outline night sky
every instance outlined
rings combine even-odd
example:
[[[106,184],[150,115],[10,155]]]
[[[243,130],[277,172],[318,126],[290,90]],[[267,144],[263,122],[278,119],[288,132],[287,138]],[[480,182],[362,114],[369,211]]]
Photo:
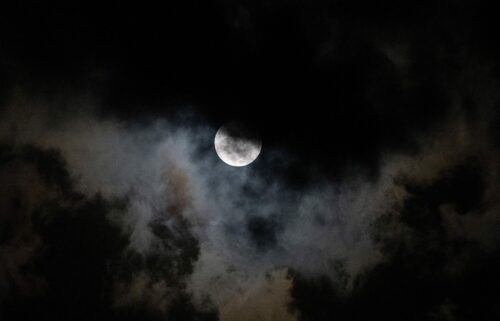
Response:
[[[0,321],[158,321],[335,321],[466,321],[500,320],[500,36],[500,3],[469,1],[284,1],[194,0],[126,3],[122,1],[81,2],[69,1],[14,1],[0,4]],[[232,167],[221,161],[214,148],[214,136],[220,127],[236,120],[262,139],[260,156],[248,166]]]

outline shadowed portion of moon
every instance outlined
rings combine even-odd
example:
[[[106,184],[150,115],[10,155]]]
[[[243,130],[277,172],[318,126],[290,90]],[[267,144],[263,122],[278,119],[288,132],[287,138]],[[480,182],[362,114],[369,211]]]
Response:
[[[219,128],[216,134],[214,143],[216,152],[220,159],[229,165],[237,167],[240,167],[248,165],[254,161],[259,156],[262,146],[262,142],[260,138],[257,134],[241,123],[233,121]]]

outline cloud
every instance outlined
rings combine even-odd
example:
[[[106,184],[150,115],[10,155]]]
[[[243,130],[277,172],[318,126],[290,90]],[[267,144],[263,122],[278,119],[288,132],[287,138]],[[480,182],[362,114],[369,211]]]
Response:
[[[294,189],[270,175],[264,159],[260,165],[243,168],[231,168],[216,158],[212,144],[215,129],[203,126],[199,119],[183,118],[184,123],[173,120],[158,120],[143,125],[127,124],[111,119],[101,119],[83,109],[68,113],[58,114],[57,121],[50,126],[50,108],[30,119],[18,119],[21,108],[17,107],[2,118],[6,127],[17,128],[16,143],[21,144],[29,143],[41,149],[54,149],[60,152],[75,183],[76,190],[88,197],[99,196],[110,202],[125,202],[124,210],[112,210],[108,215],[130,238],[129,249],[140,254],[144,259],[126,284],[118,280],[118,305],[136,298],[153,296],[152,302],[164,302],[170,290],[161,277],[170,278],[174,275],[186,277],[187,286],[200,303],[207,297],[218,304],[226,301],[254,281],[277,269],[290,267],[310,274],[324,273],[331,274],[331,268],[340,260],[345,263],[349,273],[356,274],[379,260],[379,254],[370,238],[369,227],[378,203],[382,201],[383,182],[365,184],[361,178],[354,178],[341,184],[335,184],[319,179],[313,188]],[[152,271],[146,265],[147,257],[156,257],[159,261],[172,258],[181,265],[166,265],[163,272],[159,266]],[[188,265],[181,264],[186,254]],[[3,139],[12,139],[7,132]],[[195,265],[190,272],[189,262]],[[175,272],[166,272],[171,267]]]
[[[0,237],[0,284],[0,300],[10,295],[19,295],[25,298],[37,293],[44,293],[46,285],[42,277],[32,271],[33,260],[40,256],[43,246],[43,240],[37,228],[36,220],[45,219],[39,209],[51,202],[59,202],[63,205],[70,196],[69,192],[64,190],[68,183],[68,176],[64,169],[58,168],[61,160],[54,151],[41,152],[25,146],[20,146],[13,148],[7,145],[0,145],[0,176],[2,183],[0,190],[0,220],[1,224]]]
[[[286,270],[278,270],[270,273],[243,290],[235,299],[228,302],[220,307],[220,320],[223,321],[270,320],[277,321],[291,321],[296,320],[296,316],[289,311],[288,307],[291,300],[289,293],[292,286],[291,280]]]
[[[105,215],[129,239],[116,262],[117,275],[112,281],[112,305],[118,308],[139,305],[168,314],[179,298],[189,294],[201,311],[210,311],[216,306],[222,315],[238,308],[257,284],[266,284],[266,275],[290,269],[298,280],[294,285],[323,277],[333,284],[333,293],[343,296],[356,295],[359,285],[371,279],[370,272],[398,258],[400,247],[411,249],[420,245],[423,239],[419,229],[427,228],[434,233],[445,233],[446,238],[429,239],[429,247],[435,245],[451,251],[446,242],[461,239],[478,243],[483,250],[496,251],[496,234],[481,226],[497,224],[495,191],[498,187],[496,152],[488,138],[485,120],[469,121],[459,109],[441,126],[414,138],[419,149],[413,153],[388,152],[381,154],[377,177],[366,176],[354,166],[335,181],[317,174],[311,175],[309,184],[293,186],[274,172],[287,172],[289,163],[275,161],[289,157],[286,150],[263,149],[261,157],[251,166],[240,168],[229,167],[218,159],[213,149],[213,138],[216,130],[195,113],[187,112],[168,119],[162,118],[135,123],[99,116],[91,103],[85,100],[65,103],[74,107],[55,112],[49,101],[13,101],[2,117],[2,140],[17,145],[29,144],[40,150],[54,150],[61,155],[75,190],[90,199],[100,197],[111,204],[122,204],[110,208]],[[478,184],[485,189],[471,206],[461,204],[454,193],[432,204],[427,192],[448,176],[470,158],[480,167]],[[417,226],[411,221],[416,205],[436,211],[438,225]],[[451,255],[443,271],[459,271],[463,260],[470,258],[467,246],[460,256]],[[22,111],[37,104],[37,112],[31,116]],[[291,300],[286,291],[281,291],[279,302]]]

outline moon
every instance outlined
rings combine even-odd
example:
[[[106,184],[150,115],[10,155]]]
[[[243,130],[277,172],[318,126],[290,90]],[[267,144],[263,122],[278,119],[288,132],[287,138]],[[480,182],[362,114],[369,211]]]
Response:
[[[238,167],[246,166],[256,160],[260,153],[262,148],[262,142],[259,136],[257,135],[241,123],[233,121],[220,127],[215,136],[214,145],[217,154],[222,161],[231,166]]]

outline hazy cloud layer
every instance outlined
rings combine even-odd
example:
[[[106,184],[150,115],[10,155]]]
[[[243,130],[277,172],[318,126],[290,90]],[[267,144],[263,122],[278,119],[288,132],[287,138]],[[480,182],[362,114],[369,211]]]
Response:
[[[19,146],[30,145],[41,150],[54,150],[61,154],[77,191],[89,198],[99,197],[123,205],[107,212],[107,218],[116,224],[128,238],[128,245],[114,269],[121,271],[113,281],[112,300],[115,307],[143,304],[163,312],[185,292],[193,294],[196,304],[205,309],[218,306],[221,319],[229,319],[252,292],[270,282],[266,275],[289,269],[305,278],[328,277],[345,296],[377,265],[392,260],[391,240],[416,245],[422,238],[404,218],[406,205],[419,192],[411,187],[424,188],[443,178],[471,158],[481,169],[481,179],[484,183],[484,194],[479,195],[478,207],[467,208],[462,214],[453,199],[436,205],[448,240],[461,239],[475,242],[485,251],[497,250],[498,237],[495,231],[499,223],[497,194],[498,188],[498,158],[488,134],[488,119],[468,121],[458,105],[445,124],[415,138],[420,148],[415,154],[386,153],[381,155],[379,174],[374,180],[354,171],[337,181],[330,181],[318,175],[311,186],[290,187],[267,168],[278,168],[272,162],[286,158],[286,151],[275,151],[263,148],[261,159],[249,167],[231,168],[218,159],[213,148],[214,128],[204,125],[204,120],[192,113],[172,119],[156,119],[136,125],[98,116],[90,103],[84,101],[64,102],[78,107],[55,113],[51,102],[13,101],[2,117],[2,141]],[[40,239],[31,231],[28,217],[26,223],[18,224],[19,236],[28,228],[24,246],[13,239],[3,246],[2,256],[9,255],[9,263],[1,272],[21,288],[27,282],[17,274],[21,266],[37,255]],[[463,257],[451,257],[446,269],[457,273],[463,269]],[[30,187],[19,187],[33,195],[22,199],[36,201],[37,182],[30,179]],[[279,290],[278,302],[291,303],[287,291]],[[29,112],[31,104],[47,104],[35,114]],[[26,182],[22,177],[10,178],[5,181]],[[43,281],[33,277],[32,287]],[[434,313],[447,313],[445,305]],[[288,165],[284,162],[278,170],[286,171]],[[28,175],[31,171],[24,169],[18,175]],[[50,189],[43,188],[40,192],[51,194]],[[132,261],[130,268],[122,267]],[[4,175],[12,175],[8,168]]]

